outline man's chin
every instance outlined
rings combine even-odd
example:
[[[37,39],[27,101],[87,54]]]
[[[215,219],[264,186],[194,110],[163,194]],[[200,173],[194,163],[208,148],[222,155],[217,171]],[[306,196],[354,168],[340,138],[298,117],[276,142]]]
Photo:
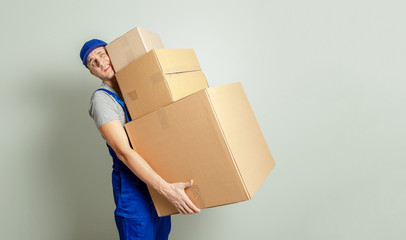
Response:
[[[108,79],[113,80],[111,79],[115,79],[115,75],[113,71],[112,73],[108,75]]]
[[[114,72],[110,72],[112,73],[106,74],[107,75],[103,76],[103,79],[107,80],[111,80],[115,78]]]

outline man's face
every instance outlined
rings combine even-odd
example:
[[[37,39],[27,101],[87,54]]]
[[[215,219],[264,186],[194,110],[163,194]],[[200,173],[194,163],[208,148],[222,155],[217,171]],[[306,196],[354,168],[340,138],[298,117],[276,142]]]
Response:
[[[114,76],[114,72],[111,66],[110,61],[110,60],[104,47],[99,47],[95,49],[88,55],[86,64],[92,74],[102,80],[109,80],[113,78]]]

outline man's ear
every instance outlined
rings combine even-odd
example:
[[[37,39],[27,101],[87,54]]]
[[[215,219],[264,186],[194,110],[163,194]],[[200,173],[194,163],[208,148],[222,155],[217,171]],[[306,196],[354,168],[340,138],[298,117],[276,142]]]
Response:
[[[90,73],[95,76],[95,75],[90,69],[89,71]]]

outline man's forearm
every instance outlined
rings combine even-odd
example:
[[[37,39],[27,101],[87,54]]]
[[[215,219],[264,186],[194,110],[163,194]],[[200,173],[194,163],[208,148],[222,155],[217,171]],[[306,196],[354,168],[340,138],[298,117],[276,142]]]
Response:
[[[175,183],[169,184],[153,170],[147,162],[134,150],[130,149],[121,154],[117,154],[118,158],[136,175],[143,181],[148,185],[153,187],[156,190],[162,195],[166,197],[176,208],[180,213],[185,214],[196,213],[201,212],[191,201],[185,193],[184,189],[193,185],[193,179],[189,182],[181,183]]]
[[[152,169],[148,163],[135,151],[132,149],[127,149],[121,153],[117,153],[118,158],[138,177],[144,182],[148,185],[152,187],[160,193],[162,189],[167,187],[168,183]]]

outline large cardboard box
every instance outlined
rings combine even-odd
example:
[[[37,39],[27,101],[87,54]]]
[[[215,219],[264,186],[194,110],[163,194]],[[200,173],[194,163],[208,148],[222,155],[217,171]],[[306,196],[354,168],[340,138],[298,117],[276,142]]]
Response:
[[[162,49],[164,47],[159,35],[141,28],[137,27],[127,32],[122,36],[116,39],[106,46],[106,49],[111,60],[112,65],[116,73],[132,62],[145,54],[151,50],[157,48]]]
[[[120,71],[116,73],[117,80],[127,106],[129,112],[133,120],[140,117],[200,90],[208,87],[207,79],[201,70],[200,65],[193,49],[154,49],[132,63]]]
[[[188,196],[199,208],[206,208],[244,201],[252,198],[275,164],[272,156],[241,85],[239,82],[222,86],[204,89],[125,125],[130,141],[137,151],[150,165],[154,170],[168,182],[176,182],[194,180],[194,185],[186,190]],[[163,216],[177,213],[175,208],[162,196],[150,187],[151,195],[159,216]]]

